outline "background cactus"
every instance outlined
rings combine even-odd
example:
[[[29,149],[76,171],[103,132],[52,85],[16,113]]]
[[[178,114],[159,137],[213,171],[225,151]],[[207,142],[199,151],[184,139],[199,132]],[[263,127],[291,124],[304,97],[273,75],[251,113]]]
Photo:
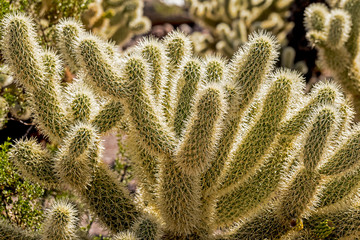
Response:
[[[144,4],[142,0],[104,0],[101,2],[95,2],[90,5],[88,10],[83,14],[82,19],[87,28],[92,29],[92,31],[96,33],[114,41],[119,45],[123,45],[128,42],[129,39],[135,35],[143,34],[149,31],[151,26],[151,22],[147,17],[143,16],[143,6]]]
[[[329,9],[325,4],[312,4],[306,9],[305,16],[305,25],[308,31],[307,38],[313,46],[318,49],[319,60],[320,66],[324,69],[330,70],[334,77],[342,86],[347,94],[351,97],[356,113],[356,119],[359,120],[360,108],[360,92],[359,83],[360,79],[359,72],[359,63],[357,59],[359,51],[359,30],[360,32],[359,19],[360,1],[354,0],[348,0],[344,1],[327,1],[331,8]]]
[[[193,33],[192,38],[194,43],[195,51],[202,53],[210,52],[215,50],[229,57],[231,57],[241,45],[247,42],[249,34],[260,29],[270,31],[277,36],[278,40],[286,46],[286,35],[293,28],[293,23],[287,21],[289,14],[288,10],[293,0],[288,0],[238,1],[208,0],[204,1],[194,0],[189,0],[188,3],[190,12],[197,22],[210,31],[210,36],[203,33]]]
[[[285,237],[290,239],[341,238],[359,234],[359,211],[356,207],[357,192],[359,184],[359,127],[352,125],[352,112],[337,86],[327,82],[318,84],[309,95],[303,95],[304,81],[297,73],[283,69],[273,69],[279,46],[273,37],[262,32],[252,35],[249,40],[234,56],[229,64],[217,57],[209,57],[204,60],[192,56],[191,41],[180,32],[171,33],[162,42],[151,38],[143,41],[126,56],[119,57],[112,45],[82,30],[75,21],[65,21],[58,27],[59,37],[66,29],[80,29],[68,46],[74,53],[60,49],[63,59],[77,63],[79,79],[64,88],[58,82],[58,69],[62,66],[54,53],[43,50],[38,46],[31,21],[23,15],[15,14],[6,16],[2,23],[3,36],[1,43],[4,56],[11,69],[29,94],[39,127],[54,142],[59,143],[59,150],[52,155],[33,140],[19,141],[12,150],[12,159],[24,175],[46,187],[47,181],[57,188],[65,184],[75,191],[117,239],[274,239]],[[102,152],[99,136],[119,122],[123,114],[121,108],[129,124],[128,146],[132,151],[134,168],[139,183],[135,200],[119,182],[114,174],[99,160]],[[70,207],[59,204],[50,210],[47,220],[56,219],[59,207],[70,210],[63,225],[56,225],[57,235],[77,238],[75,214]],[[19,239],[25,238],[28,233],[15,230]],[[0,223],[0,231],[10,231],[8,225]],[[40,234],[44,237],[48,233],[45,226]]]

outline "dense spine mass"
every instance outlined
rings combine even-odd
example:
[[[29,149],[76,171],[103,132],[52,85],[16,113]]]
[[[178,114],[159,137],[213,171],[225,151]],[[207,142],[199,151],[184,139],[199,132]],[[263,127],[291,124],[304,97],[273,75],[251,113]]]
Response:
[[[12,149],[11,158],[23,176],[48,188],[60,188],[65,185],[76,193],[117,240],[144,239],[154,240],[167,239],[335,239],[359,235],[360,212],[357,208],[360,173],[359,127],[352,124],[353,112],[336,85],[326,82],[317,84],[309,95],[303,93],[304,81],[297,73],[284,69],[274,69],[278,48],[277,40],[262,31],[252,35],[248,43],[236,53],[229,64],[219,57],[196,58],[192,54],[191,41],[181,32],[174,32],[161,41],[150,38],[143,41],[128,54],[120,58],[113,45],[87,33],[73,20],[63,20],[57,28],[61,57],[76,75],[76,80],[64,87],[60,83],[62,64],[55,52],[42,50],[37,44],[31,20],[21,14],[7,15],[1,24],[3,33],[1,41],[2,51],[19,84],[25,87],[30,99],[38,126],[60,148],[52,154],[33,139],[18,141]],[[77,211],[70,202],[62,200],[55,203],[47,214],[43,228],[39,233],[29,233],[0,221],[0,239],[72,239],[85,239],[79,229]],[[123,114],[126,118],[128,135],[127,141],[138,182],[135,199],[118,180],[116,175],[101,162],[102,149],[100,137],[120,124]],[[352,49],[357,47],[346,42],[357,37],[356,33],[343,29],[351,17],[344,17],[341,10],[332,13],[332,21],[324,20],[329,12],[321,5],[316,5],[307,16],[307,26],[314,29],[312,36],[320,36],[322,30],[327,29],[329,46],[329,50],[336,51],[344,44]],[[345,1],[344,9],[357,5],[355,1]],[[343,71],[354,71],[351,67]]]

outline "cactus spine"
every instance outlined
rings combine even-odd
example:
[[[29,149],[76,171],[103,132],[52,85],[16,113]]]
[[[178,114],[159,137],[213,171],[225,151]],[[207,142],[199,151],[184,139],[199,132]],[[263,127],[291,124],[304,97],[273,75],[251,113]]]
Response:
[[[30,21],[24,15],[7,15],[3,23],[2,46],[7,62],[13,70],[23,69],[37,78],[37,82],[20,72],[17,76],[18,80],[28,91],[35,107],[45,109],[47,114],[38,114],[37,125],[59,144],[59,151],[51,155],[33,140],[20,140],[12,150],[12,158],[25,177],[42,184],[51,183],[55,188],[65,184],[71,187],[114,235],[114,239],[268,239],[299,236],[307,239],[354,236],[359,233],[358,227],[360,214],[356,207],[357,192],[360,182],[358,157],[360,149],[358,144],[359,126],[352,126],[352,111],[336,85],[327,82],[318,84],[308,96],[303,93],[303,80],[297,73],[283,69],[273,70],[279,44],[272,37],[262,32],[252,35],[249,42],[227,63],[215,56],[202,59],[192,57],[189,39],[178,31],[161,40],[146,39],[121,62],[112,45],[84,31],[74,31],[75,40],[61,46],[65,61],[77,63],[78,80],[61,89],[57,81],[59,62],[53,53],[46,52],[37,47]],[[139,184],[136,201],[130,196],[111,171],[100,161],[101,151],[100,136],[119,123],[123,113],[127,118],[129,126],[128,146],[131,150]],[[47,218],[49,222],[63,220],[56,233],[50,233],[45,226],[41,236],[77,239],[75,212],[66,203],[53,206]],[[58,29],[60,37],[65,29],[82,29],[73,21],[63,21]],[[2,223],[0,231],[19,231]]]

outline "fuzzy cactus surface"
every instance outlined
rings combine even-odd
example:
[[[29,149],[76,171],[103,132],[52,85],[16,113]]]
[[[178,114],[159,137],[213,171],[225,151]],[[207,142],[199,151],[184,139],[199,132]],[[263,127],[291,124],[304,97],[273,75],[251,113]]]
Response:
[[[38,126],[60,149],[51,154],[33,139],[18,141],[11,153],[12,159],[25,177],[44,186],[58,188],[65,184],[75,192],[113,235],[113,239],[179,239],[348,239],[359,234],[360,212],[357,206],[360,177],[360,128],[352,123],[353,113],[337,85],[327,82],[317,84],[309,95],[303,93],[305,82],[299,74],[290,70],[273,68],[278,55],[279,45],[271,35],[261,32],[251,35],[248,42],[234,55],[229,63],[218,57],[210,56],[204,59],[193,56],[190,39],[180,32],[173,32],[161,41],[150,38],[143,40],[127,55],[120,55],[112,45],[84,31],[74,20],[63,20],[58,28],[59,36],[66,32],[74,40],[59,44],[61,57],[67,64],[76,62],[77,80],[64,87],[60,85],[59,79],[62,63],[54,53],[39,48],[30,18],[20,14],[7,15],[2,22],[1,50],[18,83],[24,86],[29,95]],[[117,179],[116,175],[101,162],[102,147],[99,137],[118,124],[122,117],[126,117],[129,127],[128,147],[131,151],[132,159],[138,184],[135,199],[128,191]],[[0,222],[0,231],[17,239],[78,239],[78,218],[74,206],[66,202],[58,202],[49,211],[42,231],[32,234]]]
[[[323,69],[330,70],[335,79],[339,82],[345,91],[352,99],[353,104],[356,111],[356,121],[360,120],[360,76],[359,71],[360,65],[358,60],[359,50],[360,22],[360,0],[346,0],[342,1],[334,0],[328,2],[330,8],[323,4],[318,3],[309,5],[305,12],[305,25],[307,29],[307,38],[314,47],[318,48],[319,61],[320,65]]]

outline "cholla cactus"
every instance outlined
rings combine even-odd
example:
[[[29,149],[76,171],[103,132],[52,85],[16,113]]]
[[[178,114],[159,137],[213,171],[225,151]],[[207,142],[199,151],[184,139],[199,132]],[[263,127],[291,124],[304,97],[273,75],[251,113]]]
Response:
[[[4,98],[0,97],[0,129],[4,126],[6,119],[8,111],[8,104]]]
[[[143,16],[143,6],[144,4],[142,0],[103,0],[102,4],[98,2],[91,3],[88,10],[83,15],[82,19],[86,26],[96,33],[114,41],[119,45],[123,45],[133,36],[145,33],[150,30],[151,24],[150,20],[147,17]]]
[[[85,32],[74,21],[65,21],[58,28],[60,37],[64,29],[80,29],[74,38],[60,49],[64,60],[73,57],[72,62],[77,63],[82,77],[75,83],[83,87],[69,86],[64,93],[57,80],[59,62],[54,54],[42,50],[38,47],[29,19],[21,15],[9,15],[2,23],[4,34],[2,41],[4,56],[19,80],[29,92],[35,108],[43,110],[35,116],[40,128],[47,133],[50,139],[59,143],[59,151],[52,155],[33,140],[20,140],[13,149],[12,158],[23,175],[43,185],[59,186],[65,183],[77,193],[117,239],[277,239],[281,237],[292,239],[341,238],[359,234],[360,211],[356,207],[359,182],[360,130],[358,126],[350,127],[353,113],[336,86],[330,83],[319,83],[308,96],[303,94],[304,81],[298,74],[284,69],[274,70],[273,65],[277,57],[278,45],[273,37],[261,32],[251,36],[249,42],[237,52],[228,65],[219,57],[196,58],[192,56],[191,43],[182,33],[174,32],[161,41],[146,38],[122,61],[109,43]],[[129,146],[139,182],[135,201],[107,167],[101,163],[100,135],[122,116],[121,103],[129,123]],[[57,235],[74,233],[73,228],[55,225]],[[110,104],[101,104],[96,101],[109,98]],[[8,229],[8,225],[0,225],[0,229]]]
[[[292,29],[293,23],[287,22],[287,18],[289,14],[288,9],[293,0],[270,0],[256,1],[252,0],[246,1],[238,1],[208,0],[204,1],[200,0],[188,0],[190,12],[192,15],[201,25],[210,30],[212,36],[195,33],[192,37],[196,52],[204,53],[209,52],[209,49],[216,50],[231,58],[238,48],[248,40],[248,35],[254,31],[261,29],[269,31],[276,35],[280,42],[285,42],[287,33]]]
[[[319,50],[319,60],[321,67],[330,70],[334,76],[336,80],[340,82],[345,91],[352,98],[356,113],[356,119],[359,120],[360,116],[360,83],[359,64],[357,57],[359,53],[360,12],[360,0],[333,1],[328,1],[332,8],[330,9],[323,4],[312,4],[306,9],[305,16],[305,25],[308,31],[307,36],[308,40]]]

